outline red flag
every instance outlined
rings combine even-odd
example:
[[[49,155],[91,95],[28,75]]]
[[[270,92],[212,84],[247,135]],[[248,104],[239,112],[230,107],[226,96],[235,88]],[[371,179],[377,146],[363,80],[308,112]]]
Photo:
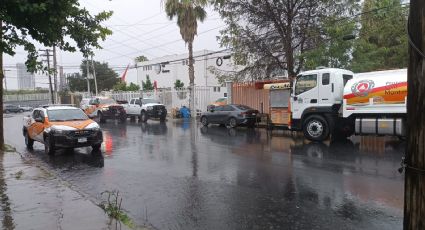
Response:
[[[124,83],[125,81],[126,75],[129,68],[129,64],[121,77],[121,79]]]
[[[157,81],[155,79],[154,84],[154,89],[157,90]]]

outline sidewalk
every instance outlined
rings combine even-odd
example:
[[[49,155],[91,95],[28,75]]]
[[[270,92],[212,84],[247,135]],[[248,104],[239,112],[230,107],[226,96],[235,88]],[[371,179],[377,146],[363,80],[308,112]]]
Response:
[[[25,162],[18,153],[10,152],[5,152],[3,157],[0,156],[0,207],[1,229],[63,229],[63,230],[72,229],[96,230],[103,229],[128,229],[127,227],[114,221],[111,222],[109,218],[100,207],[67,186],[64,182],[50,174],[47,170]]]

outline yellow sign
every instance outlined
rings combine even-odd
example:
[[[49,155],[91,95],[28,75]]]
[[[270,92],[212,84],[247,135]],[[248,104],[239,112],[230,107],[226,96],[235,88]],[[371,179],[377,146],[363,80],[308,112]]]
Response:
[[[287,83],[282,83],[266,84],[264,85],[264,89],[274,90],[285,89],[290,89],[290,87],[291,87],[289,82],[285,82]]]

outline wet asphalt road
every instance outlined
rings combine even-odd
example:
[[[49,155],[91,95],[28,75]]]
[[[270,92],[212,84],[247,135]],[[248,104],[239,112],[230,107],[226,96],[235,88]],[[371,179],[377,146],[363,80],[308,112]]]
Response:
[[[392,138],[358,137],[348,140],[320,144],[308,142],[301,137],[275,130],[271,135],[262,129],[252,130],[241,128],[234,130],[218,127],[202,128],[194,123],[179,121],[170,121],[164,124],[154,121],[143,124],[129,121],[125,124],[109,121],[103,125],[105,143],[102,149],[103,155],[91,154],[89,149],[77,149],[73,153],[59,151],[55,157],[45,156],[42,144],[36,144],[33,151],[26,150],[21,132],[22,114],[5,118],[6,141],[15,146],[29,158],[52,169],[54,173],[71,184],[73,188],[100,203],[101,197],[100,193],[107,190],[119,190],[123,198],[123,207],[136,222],[141,225],[147,222],[159,229],[402,229],[403,187],[403,176],[396,172],[405,148],[404,143]]]

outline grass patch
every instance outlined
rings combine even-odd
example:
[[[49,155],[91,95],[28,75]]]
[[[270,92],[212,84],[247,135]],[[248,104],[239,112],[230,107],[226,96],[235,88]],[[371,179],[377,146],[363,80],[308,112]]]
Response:
[[[121,207],[122,201],[122,197],[120,197],[119,192],[120,191],[105,191],[101,193],[102,197],[107,197],[107,199],[101,202],[99,206],[103,209],[108,216],[117,220],[129,227],[133,229],[136,227],[136,226],[131,218],[123,211]]]
[[[20,171],[19,171],[16,173],[14,175],[17,180],[21,179],[24,173],[21,169]]]
[[[7,144],[4,144],[3,149],[5,152],[16,152],[16,148],[14,148],[14,147]]]

